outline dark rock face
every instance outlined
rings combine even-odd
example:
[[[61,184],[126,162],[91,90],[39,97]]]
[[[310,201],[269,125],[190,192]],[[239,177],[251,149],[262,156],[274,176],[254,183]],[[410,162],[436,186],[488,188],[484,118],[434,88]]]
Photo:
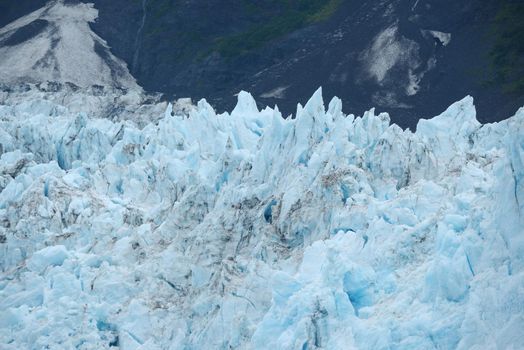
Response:
[[[37,10],[45,5],[49,0],[26,0],[12,1],[2,0],[0,3],[0,28],[11,22],[33,11]]]
[[[219,111],[233,108],[236,101],[235,94],[242,89],[252,92],[261,106],[277,104],[286,114],[295,112],[296,101],[305,102],[318,86],[323,86],[325,98],[337,95],[344,101],[344,111],[358,113],[371,107],[390,112],[393,121],[402,126],[414,129],[418,118],[436,115],[451,103],[469,94],[475,98],[480,122],[496,121],[513,114],[518,107],[524,105],[524,88],[519,89],[518,78],[512,89],[508,89],[493,67],[493,49],[501,46],[497,38],[497,17],[511,1],[481,0],[456,1],[452,0],[387,0],[381,1],[335,0],[326,1],[236,0],[185,1],[177,0],[94,0],[100,16],[93,28],[111,47],[114,54],[127,62],[131,72],[146,90],[163,92],[168,98],[179,97],[206,98]],[[3,5],[8,15],[2,15],[0,25],[5,25],[16,13],[21,14],[33,5],[33,1],[21,0],[19,5]]]
[[[47,20],[38,19],[20,28],[12,34],[5,40],[1,42],[1,45],[6,46],[14,46],[19,44],[37,35],[44,30],[45,27],[49,24]]]

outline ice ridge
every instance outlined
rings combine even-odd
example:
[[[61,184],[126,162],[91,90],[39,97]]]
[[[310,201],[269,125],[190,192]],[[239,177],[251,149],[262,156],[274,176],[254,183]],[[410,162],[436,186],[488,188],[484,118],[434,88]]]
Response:
[[[420,121],[415,133],[390,124],[388,115],[368,111],[361,117],[343,114],[341,101],[334,97],[325,109],[320,88],[304,107],[298,106],[295,119],[283,119],[277,107],[259,110],[251,94],[242,91],[232,113],[217,114],[204,99],[187,115],[172,115],[170,105],[164,115],[151,115],[152,122],[141,128],[130,120],[115,121],[71,110],[54,102],[35,100],[0,105],[0,348],[7,349],[293,349],[506,349],[522,347],[524,323],[524,108],[503,122],[481,125],[476,119],[472,97],[466,97],[435,118]]]

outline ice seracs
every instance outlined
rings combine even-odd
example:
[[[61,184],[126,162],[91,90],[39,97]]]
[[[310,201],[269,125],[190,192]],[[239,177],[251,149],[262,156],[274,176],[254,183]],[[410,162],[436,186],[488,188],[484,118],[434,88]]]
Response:
[[[75,111],[55,103],[32,100],[0,106],[0,343],[4,349],[37,348],[120,349],[452,349],[506,349],[520,347],[524,326],[524,184],[524,108],[502,123],[482,125],[477,122],[472,98],[466,97],[433,119],[420,121],[415,133],[390,124],[388,114],[375,115],[373,109],[360,117],[343,114],[341,101],[335,98],[325,107],[320,89],[304,107],[298,106],[296,119],[283,119],[278,109],[258,109],[251,95],[243,91],[232,114],[216,114],[204,100],[188,110],[189,117],[173,113],[172,106],[149,116],[155,121],[142,127],[127,119],[114,121]]]

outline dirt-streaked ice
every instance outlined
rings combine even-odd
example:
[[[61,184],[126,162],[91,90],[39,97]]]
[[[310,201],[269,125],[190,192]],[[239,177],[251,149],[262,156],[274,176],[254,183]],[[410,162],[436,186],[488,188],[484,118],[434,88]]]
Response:
[[[415,134],[390,124],[389,115],[367,111],[362,118],[343,114],[340,100],[334,98],[325,110],[320,89],[304,107],[298,106],[296,119],[283,119],[277,109],[258,110],[252,96],[242,91],[233,113],[217,115],[204,100],[186,116],[153,115],[154,122],[140,128],[130,120],[115,122],[44,101],[32,100],[0,105],[0,344],[2,349],[106,349],[117,346],[124,349],[508,349],[522,347],[524,324],[524,109],[501,123],[482,125],[477,122],[472,98],[466,97],[435,118],[420,121]]]

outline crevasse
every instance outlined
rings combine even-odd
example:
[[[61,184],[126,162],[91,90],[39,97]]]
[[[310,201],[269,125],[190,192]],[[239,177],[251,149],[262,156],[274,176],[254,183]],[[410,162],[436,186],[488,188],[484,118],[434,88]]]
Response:
[[[435,118],[420,121],[414,133],[391,124],[388,115],[367,111],[362,118],[343,114],[341,101],[335,97],[325,109],[320,88],[304,107],[298,105],[296,119],[283,119],[277,108],[259,111],[251,95],[242,91],[233,112],[217,115],[203,99],[189,116],[171,116],[170,107],[163,117],[151,116],[152,123],[140,128],[130,120],[115,122],[40,100],[0,105],[0,343],[3,349],[37,348],[62,349],[356,349],[519,349],[524,331],[524,108],[505,121],[484,125],[477,123],[472,97],[466,97]]]

